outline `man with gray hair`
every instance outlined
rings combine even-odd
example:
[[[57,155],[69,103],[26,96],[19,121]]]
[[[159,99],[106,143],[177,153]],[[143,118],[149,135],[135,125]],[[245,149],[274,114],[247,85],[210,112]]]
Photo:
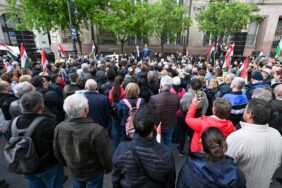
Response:
[[[63,166],[59,164],[54,155],[53,146],[54,131],[56,124],[56,118],[46,117],[40,121],[32,133],[31,138],[34,144],[34,148],[38,157],[40,160],[39,165],[32,174],[25,174],[24,178],[28,185],[30,187],[63,188],[64,178],[64,171]],[[28,128],[36,118],[43,115],[44,103],[43,97],[40,92],[34,91],[26,93],[21,97],[20,101],[21,113],[23,114],[16,119],[11,120],[6,132],[6,136],[9,141],[12,135],[16,135],[12,129],[12,124],[15,120],[17,130],[23,130]]]
[[[108,107],[109,105],[107,97],[97,92],[97,83],[96,81],[92,79],[88,79],[86,82],[85,86],[85,90],[86,90],[84,93],[85,96],[88,100],[89,110],[88,117],[92,118],[94,121],[96,123],[104,127],[105,129],[109,125],[109,121],[111,118],[110,116]]]
[[[56,126],[54,137],[54,150],[56,158],[63,164],[69,168],[73,178],[73,187],[81,187],[86,188],[86,186],[101,188],[103,187],[103,179],[104,173],[109,173],[112,168],[112,151],[111,142],[104,128],[95,123],[92,119],[87,117],[89,112],[88,99],[82,94],[73,94],[65,99],[63,108],[69,118]]]
[[[273,98],[272,95],[271,91],[267,90],[269,89],[263,88],[258,88],[254,90],[252,94],[252,98],[262,99],[263,100],[269,103],[271,102]]]
[[[224,83],[220,84],[218,88],[218,92],[216,94],[216,98],[220,98],[224,96],[226,94],[231,92],[231,87],[230,89],[231,83],[235,77],[235,74],[231,73],[227,73],[224,78]]]
[[[170,147],[171,147],[172,143],[172,138],[174,127],[176,126],[177,122],[177,111],[180,106],[180,102],[178,96],[175,94],[170,93],[170,90],[173,84],[173,82],[172,78],[166,75],[161,78],[160,87],[161,93],[156,95],[151,96],[151,97],[149,102],[153,108],[155,110],[156,114],[157,123],[161,123],[162,140],[164,144]]]

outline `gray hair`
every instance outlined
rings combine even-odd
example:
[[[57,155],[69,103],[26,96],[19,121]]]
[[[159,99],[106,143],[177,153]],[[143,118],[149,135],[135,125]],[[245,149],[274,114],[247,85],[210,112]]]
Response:
[[[169,91],[171,88],[173,84],[173,79],[169,76],[166,75],[162,77],[160,83],[161,86],[163,91]]]
[[[225,76],[225,81],[228,81],[228,83],[231,83],[235,77],[235,74],[231,73],[227,73]]]
[[[21,82],[16,85],[13,90],[15,95],[17,98],[21,98],[24,94],[28,92],[36,90],[35,89],[35,87],[30,83],[26,81],[22,82]]]
[[[97,88],[97,82],[93,79],[88,79],[85,84],[85,89],[88,90],[96,90]]]
[[[239,90],[242,90],[244,88],[245,84],[245,80],[244,79],[240,77],[238,77],[234,78],[234,79],[231,83],[232,88],[233,86]]]
[[[156,72],[152,71],[149,71],[147,75],[147,78],[150,82],[151,80],[154,81],[157,79],[157,75]]]
[[[40,109],[44,104],[44,100],[42,94],[36,91],[32,91],[27,93],[26,93],[21,97],[20,102],[21,112],[24,114],[34,114],[38,113]]]
[[[89,65],[87,63],[83,63],[81,66],[81,69],[86,72],[89,70]]]
[[[252,96],[252,98],[255,98],[263,100],[267,102],[271,102],[273,98],[272,95],[272,93],[268,90],[264,88],[258,88],[254,90]]]
[[[75,94],[68,96],[64,101],[64,103],[63,108],[69,118],[79,118],[83,117],[83,114],[86,108],[88,108],[88,101],[86,97],[82,94]]]

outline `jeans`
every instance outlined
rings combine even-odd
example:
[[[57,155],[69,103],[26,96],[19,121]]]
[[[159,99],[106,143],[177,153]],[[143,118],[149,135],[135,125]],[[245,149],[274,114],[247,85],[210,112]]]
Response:
[[[187,128],[188,128],[185,122],[184,121],[183,117],[182,116],[179,120],[180,126],[180,130],[179,145],[179,149],[182,153],[184,150],[184,148],[187,136]]]
[[[55,165],[50,169],[44,172],[39,173],[37,174],[29,175],[25,175],[24,178],[27,183],[29,188],[63,188],[64,180],[64,169],[62,165]]]
[[[172,139],[174,128],[172,128],[162,131],[162,137],[163,143],[171,148],[172,146]]]
[[[113,136],[113,140],[114,148],[118,148],[117,147],[120,142],[120,138],[122,134],[122,129],[120,124],[120,120],[118,119],[114,119],[112,120]]]
[[[102,174],[100,175],[98,175],[95,179],[86,181],[80,181],[73,179],[72,182],[73,188],[87,188],[85,187],[90,188],[103,188],[103,179],[104,175]]]

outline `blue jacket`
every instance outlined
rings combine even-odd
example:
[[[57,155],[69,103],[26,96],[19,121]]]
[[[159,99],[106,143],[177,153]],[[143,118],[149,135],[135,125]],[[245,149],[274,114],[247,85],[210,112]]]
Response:
[[[253,90],[254,90],[258,88],[266,87],[270,87],[267,83],[263,82],[259,82],[261,83],[257,83],[250,86],[246,92],[246,94],[249,100],[252,96]]]
[[[202,188],[206,187],[211,188],[221,188],[225,187],[232,188],[245,188],[246,180],[243,174],[233,161],[233,159],[227,156],[222,160],[218,162],[214,163],[210,162],[207,157],[207,154],[201,153],[191,153],[188,157],[187,161],[183,165],[178,177],[177,184],[177,188]]]
[[[248,103],[248,99],[246,95],[241,92],[232,92],[227,94],[226,94],[222,97],[225,99],[230,102],[232,106],[245,105]]]
[[[129,110],[130,110],[124,102],[123,100],[120,100],[118,104],[118,115],[121,121],[121,126],[125,126],[125,124],[128,118]],[[135,107],[137,102],[137,99],[128,99],[130,103],[133,106],[131,107]],[[140,106],[145,104],[145,100],[143,99],[141,99],[141,103]]]
[[[111,118],[110,117],[109,110],[109,106],[108,102],[107,97],[95,91],[86,91],[84,94],[87,99],[88,99],[89,109],[88,117],[92,118],[94,121],[96,123],[103,126],[105,128],[107,127]]]

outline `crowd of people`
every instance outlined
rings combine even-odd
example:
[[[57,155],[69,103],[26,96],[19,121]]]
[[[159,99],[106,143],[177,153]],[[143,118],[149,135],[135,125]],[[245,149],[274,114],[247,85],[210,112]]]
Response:
[[[266,188],[271,185],[275,171],[281,166],[282,153],[282,64],[274,58],[266,57],[259,60],[251,56],[249,65],[247,78],[238,77],[241,59],[234,59],[229,67],[223,69],[223,62],[218,59],[208,62],[207,57],[198,55],[185,56],[180,53],[167,55],[159,54],[152,55],[147,45],[143,51],[136,47],[136,51],[125,57],[105,59],[101,54],[93,58],[86,55],[49,62],[47,69],[42,71],[41,61],[33,62],[28,69],[21,69],[20,63],[12,60],[0,62],[0,132],[6,139],[5,156],[10,171],[22,174],[29,188],[62,188],[67,178],[64,173],[64,167],[68,168],[72,177],[72,187],[77,188],[103,188],[104,174],[111,173],[113,188],[150,187],[159,187],[178,188],[199,187]],[[28,161],[25,156],[15,155],[18,151],[14,143],[19,147],[23,147],[16,138],[31,137],[35,154]],[[173,152],[173,142],[177,147],[178,156],[188,158],[177,175],[176,173]],[[6,181],[1,180],[0,187],[8,187]],[[24,168],[18,161],[28,162],[28,166]],[[157,140],[158,135],[161,141]]]

